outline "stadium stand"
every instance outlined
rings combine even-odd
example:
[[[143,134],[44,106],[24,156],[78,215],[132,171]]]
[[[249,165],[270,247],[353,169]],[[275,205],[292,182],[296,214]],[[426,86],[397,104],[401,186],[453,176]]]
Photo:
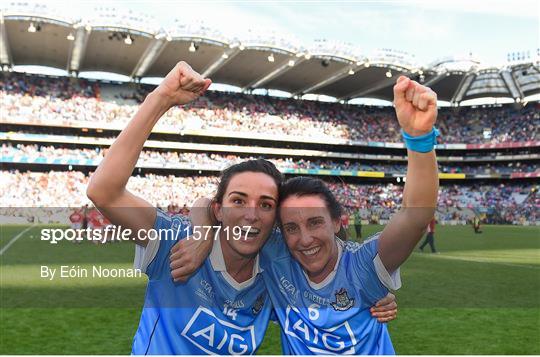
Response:
[[[396,179],[403,178],[406,169],[403,151],[398,151],[400,139],[392,108],[361,106],[212,91],[187,108],[173,108],[163,119],[171,135],[157,138],[142,154],[138,164],[139,170],[130,184],[132,189],[160,207],[189,205],[195,198],[212,195],[217,172],[229,164],[250,158],[263,157],[270,159],[286,174],[306,174],[324,176],[350,213],[360,209],[362,218],[370,222],[385,222],[397,208],[402,186]],[[1,199],[11,207],[78,207],[89,203],[84,194],[89,175],[102,158],[115,135],[134,114],[152,86],[3,72],[0,78],[0,97],[4,111],[1,120],[8,130],[2,132],[2,182]],[[471,108],[444,108],[440,110],[439,123],[445,142],[439,155],[441,177],[450,181],[442,186],[438,217],[441,222],[464,224],[478,213],[486,214],[486,223],[538,224],[538,185],[530,179],[540,176],[538,150],[540,115],[538,102],[519,109],[509,105]],[[343,145],[327,150],[290,152],[300,148],[294,144],[276,143],[270,148],[236,145],[235,133],[288,136],[316,144],[321,140],[345,140],[354,147],[346,151]],[[221,147],[204,138],[195,143],[185,144],[177,134],[183,130],[200,130],[209,132],[208,138],[223,131]],[[365,182],[352,180],[351,176],[372,179]],[[50,220],[55,214],[48,213],[39,220]],[[363,148],[366,142],[375,144],[367,149]],[[490,178],[498,181],[469,181]],[[171,175],[163,174],[163,169],[170,170]],[[453,179],[464,180],[457,185]],[[86,126],[95,129],[90,134]]]
[[[63,148],[52,146],[16,144],[18,145],[2,144],[2,162],[7,163],[54,163],[54,160],[63,160],[72,165],[97,166],[106,153],[106,149],[99,148],[89,149],[79,149]],[[260,158],[256,156],[245,156],[203,153],[175,152],[169,151],[165,152],[146,150],[141,154],[139,161],[141,167],[181,169],[188,168],[200,170],[219,171],[232,164],[247,160]],[[372,162],[356,162],[347,160],[341,162],[317,159],[312,160],[300,158],[288,157],[284,158],[268,158],[282,171],[289,169],[334,170],[341,171],[372,171],[390,173],[406,173],[406,164],[384,164]],[[521,172],[526,173],[540,173],[540,169],[537,162],[527,163],[509,161],[505,163],[479,163],[460,165],[439,164],[439,170],[443,173],[490,174]]]
[[[478,212],[487,213],[491,223],[523,224],[525,222],[533,223],[538,221],[538,209],[540,202],[538,195],[539,186],[534,184],[507,183],[496,185],[477,184],[459,185],[447,185],[441,187],[438,213],[441,223],[466,223]],[[2,188],[1,197],[3,202],[9,202],[9,207],[79,207],[90,203],[85,194],[89,176],[82,172],[74,171],[26,172],[12,171],[2,171]],[[165,208],[170,204],[178,205],[189,204],[198,198],[212,196],[218,178],[214,176],[189,176],[159,175],[150,173],[145,175],[136,175],[128,182],[128,189],[144,197],[152,204]],[[395,184],[357,184],[342,182],[328,182],[330,187],[350,214],[359,209],[363,219],[377,223],[383,223],[399,206],[403,186]],[[3,213],[10,209],[3,207]]]
[[[159,122],[180,129],[224,129],[231,131],[283,135],[310,138],[334,138],[359,141],[400,142],[399,128],[392,108],[371,107],[279,98],[268,96],[257,96],[235,93],[211,92],[185,108],[173,108]],[[39,77],[13,73],[4,73],[0,82],[0,96],[8,118],[24,118],[28,121],[40,121],[61,122],[69,124],[79,121],[120,124],[124,124],[136,113],[137,105],[153,87],[145,85],[134,90],[132,86],[119,84],[102,86],[98,81],[91,83],[86,80],[68,80],[60,78]],[[523,142],[540,140],[540,109],[537,103],[517,110],[507,105],[497,108],[463,108],[457,114],[453,108],[440,110],[438,124],[447,143],[491,143]]]

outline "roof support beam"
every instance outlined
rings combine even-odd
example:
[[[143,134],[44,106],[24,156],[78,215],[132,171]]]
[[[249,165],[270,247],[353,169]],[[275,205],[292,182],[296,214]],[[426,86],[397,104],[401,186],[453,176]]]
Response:
[[[380,81],[375,84],[369,88],[360,91],[354,92],[338,99],[339,100],[345,100],[366,96],[366,95],[377,91],[388,87],[394,85],[396,80],[395,77],[391,77]]]
[[[75,38],[72,42],[71,50],[69,56],[68,60],[67,67],[68,72],[73,71],[78,72],[84,56],[86,50],[87,44],[91,31],[91,27],[80,25],[76,30]]]
[[[235,56],[241,51],[238,47],[234,47],[236,48],[229,48],[224,51],[222,55],[221,55],[211,64],[205,69],[201,75],[205,78],[209,77],[210,76],[231,60]]]
[[[451,100],[451,103],[458,103],[462,101],[466,93],[472,84],[475,78],[476,78],[476,74],[474,73],[469,73],[464,76],[454,94],[454,95]]]
[[[435,84],[441,80],[446,77],[448,72],[442,72],[424,83],[422,84],[428,87],[433,86],[431,85]]]
[[[3,15],[0,11],[0,64],[5,65],[9,65],[10,67],[13,65],[11,53],[10,52],[10,48],[7,36],[5,24]]]
[[[500,75],[508,90],[514,99],[517,98],[523,99],[524,95],[518,83],[513,75],[513,73],[508,70],[503,70]]]
[[[153,39],[148,46],[130,75],[131,78],[138,77],[143,77],[146,72],[151,65],[156,61],[158,57],[161,53],[166,47],[169,41],[164,38],[159,39]]]
[[[260,78],[259,78],[243,87],[241,91],[245,92],[250,89],[253,89],[261,86],[275,78],[283,74],[294,67],[305,61],[304,57],[297,60],[291,59],[287,59],[276,69]],[[293,62],[292,66],[289,64]]]
[[[342,69],[321,81],[310,86],[301,89],[292,94],[292,96],[299,96],[307,93],[312,92],[320,88],[335,82],[350,75],[349,73],[351,70],[356,72],[356,71],[360,66],[355,64],[351,64]]]

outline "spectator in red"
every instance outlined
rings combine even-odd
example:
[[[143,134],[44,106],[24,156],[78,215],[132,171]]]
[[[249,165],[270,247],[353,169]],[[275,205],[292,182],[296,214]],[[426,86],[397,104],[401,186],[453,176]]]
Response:
[[[435,230],[436,220],[434,217],[430,222],[427,228],[427,232],[426,237],[419,249],[423,252],[424,247],[429,243],[432,253],[437,253],[434,243],[434,236]]]
[[[69,217],[71,224],[71,228],[74,229],[78,229],[82,228],[82,225],[84,218],[82,213],[81,210],[77,209],[73,211],[73,212]]]
[[[88,224],[89,228],[93,231],[99,231],[103,230],[106,226],[112,224],[95,208],[91,208],[87,215],[88,219]],[[92,238],[92,242],[96,244],[100,242],[105,243],[107,237],[102,237],[102,240],[99,241]],[[91,233],[89,237],[95,237],[95,233]]]
[[[337,234],[338,237],[344,241],[348,240],[348,239],[349,217],[347,213],[345,213],[341,215],[341,226],[340,230]]]

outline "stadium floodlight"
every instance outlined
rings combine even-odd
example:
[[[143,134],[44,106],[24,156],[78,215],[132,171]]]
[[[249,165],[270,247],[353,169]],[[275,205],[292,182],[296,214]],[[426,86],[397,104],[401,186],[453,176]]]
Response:
[[[189,52],[193,52],[192,53],[197,51],[197,47],[196,49],[194,42],[191,42],[190,46],[189,47]]]
[[[37,32],[36,31],[36,28],[33,22],[31,22],[28,28],[28,32],[33,33]]]
[[[354,75],[355,73],[353,69],[350,69],[348,72],[349,75]]]
[[[392,73],[391,70],[388,70],[385,75],[387,76],[385,77],[391,78],[392,77]]]
[[[273,63],[275,60],[273,55],[272,53],[267,57],[268,61]]]
[[[67,37],[67,40],[72,41],[74,41],[75,38],[72,32],[71,32],[67,35],[66,39]]]
[[[124,44],[130,45],[134,42],[133,41],[130,35],[128,33],[124,41],[126,43]]]
[[[293,67],[295,65],[295,61],[293,60],[289,60],[288,62],[288,66],[291,67]]]

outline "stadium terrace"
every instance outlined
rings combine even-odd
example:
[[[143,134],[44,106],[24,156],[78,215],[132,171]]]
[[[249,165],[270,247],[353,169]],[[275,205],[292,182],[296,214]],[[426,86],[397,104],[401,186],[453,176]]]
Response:
[[[147,142],[137,165],[136,191],[160,207],[189,205],[196,198],[212,194],[217,173],[231,163],[261,156],[272,161],[286,175],[317,175],[327,180],[350,212],[360,209],[365,222],[386,221],[400,204],[392,198],[400,192],[404,181],[405,159],[396,121],[390,108],[351,105],[218,92],[210,92],[190,106],[170,110]],[[0,94],[6,114],[1,119],[6,131],[0,133],[2,140],[2,160],[5,179],[11,187],[24,188],[25,192],[17,190],[4,191],[2,200],[12,207],[70,207],[88,204],[84,191],[90,174],[100,162],[118,132],[134,114],[138,105],[154,87],[147,85],[130,86],[126,84],[4,72],[0,80]],[[519,109],[511,105],[470,108],[444,108],[439,111],[439,126],[446,140],[438,148],[442,186],[439,216],[445,222],[467,222],[477,214],[487,214],[487,222],[537,224],[538,199],[536,179],[539,175],[540,119],[538,104],[532,103]],[[54,214],[50,211],[36,220],[48,222]],[[177,187],[189,187],[191,193],[177,191]],[[381,192],[375,181],[387,185]]]

